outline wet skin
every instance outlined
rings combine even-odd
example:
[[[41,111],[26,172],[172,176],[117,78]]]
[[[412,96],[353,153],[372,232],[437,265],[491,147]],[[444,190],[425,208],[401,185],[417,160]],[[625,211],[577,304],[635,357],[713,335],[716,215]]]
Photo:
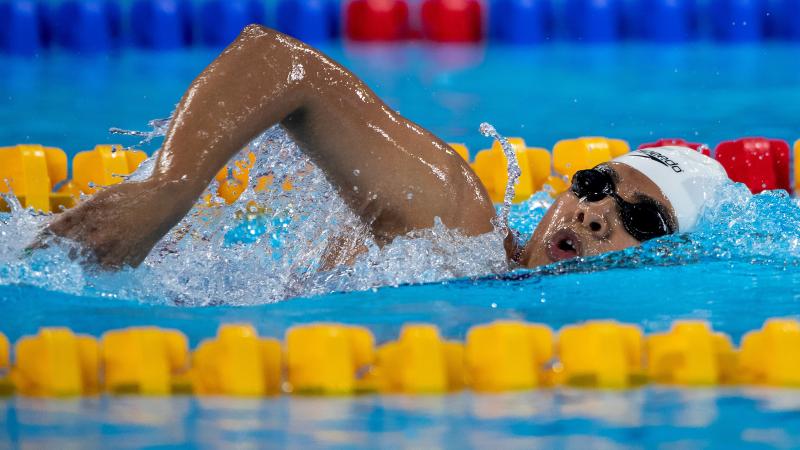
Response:
[[[240,149],[272,125],[281,124],[300,147],[326,175],[351,209],[357,214],[380,246],[414,230],[430,228],[438,216],[444,225],[472,237],[491,231],[495,210],[482,184],[469,166],[446,143],[385,105],[361,80],[318,51],[294,39],[261,26],[250,25],[192,82],[175,111],[151,177],[142,182],[127,182],[104,189],[76,207],[55,217],[43,232],[68,238],[84,245],[96,263],[108,268],[139,265],[160,239],[185,216],[216,174]],[[612,199],[591,203],[581,201],[568,192],[559,197],[524,248],[507,239],[506,250],[514,262],[530,267],[553,262],[552,241],[568,231],[579,241],[580,249],[576,256],[587,256],[639,244],[622,227]],[[614,165],[619,174],[618,192],[627,200],[632,200],[638,191],[668,205],[658,188],[642,175],[626,166]],[[347,262],[361,246],[332,242],[332,253],[344,248],[348,253],[331,259]]]
[[[631,236],[624,227],[615,200],[610,197],[594,202],[579,198],[568,189],[557,198],[535,230],[532,237],[525,246],[519,262],[526,267],[534,267],[551,263],[559,260],[581,256],[590,256],[624,249],[641,243]],[[635,169],[623,164],[611,162],[606,165],[611,168],[616,175],[615,183],[617,192],[623,200],[630,202],[640,201],[643,197],[647,197],[662,205],[669,215],[673,224],[677,220],[669,202],[659,188],[651,180]]]

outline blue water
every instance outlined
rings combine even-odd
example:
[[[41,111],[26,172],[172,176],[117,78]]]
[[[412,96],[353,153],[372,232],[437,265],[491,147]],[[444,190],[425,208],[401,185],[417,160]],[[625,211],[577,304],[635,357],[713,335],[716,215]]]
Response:
[[[800,424],[800,397],[796,392],[762,389],[687,390],[653,388],[620,392],[566,390],[494,395],[459,394],[447,396],[366,396],[354,398],[284,398],[265,401],[222,398],[150,398],[122,397],[53,402],[34,399],[0,400],[0,416],[12,431],[12,448],[288,448],[292,449],[321,448],[448,448],[505,449],[562,448],[568,449],[689,448],[747,449],[796,448],[800,443],[796,431]]]
[[[800,296],[800,209],[789,199],[772,194],[746,199],[732,194],[693,238],[675,237],[637,249],[584,262],[569,262],[531,272],[315,296],[253,306],[178,307],[171,303],[116,298],[105,291],[79,295],[24,284],[0,284],[0,329],[14,340],[43,326],[64,325],[90,335],[129,325],[158,325],[182,329],[194,345],[224,322],[251,321],[263,335],[280,336],[290,325],[323,320],[367,325],[381,342],[394,337],[403,322],[434,322],[447,337],[463,338],[469,326],[498,318],[523,319],[557,326],[589,319],[612,318],[641,325],[647,331],[663,331],[677,318],[700,318],[737,339],[772,316],[798,316]],[[800,445],[800,391],[651,388],[624,392],[550,391],[492,396],[464,394],[428,397],[285,398],[260,400],[103,398],[66,401],[0,399],[0,448],[38,448],[55,445],[82,448],[213,446],[223,445],[304,447],[313,444],[335,447],[498,448],[564,447],[569,448],[621,448],[658,446],[683,448],[794,447]],[[362,77],[394,107],[446,139],[466,142],[474,151],[489,144],[478,132],[478,123],[489,120],[502,134],[524,136],[531,145],[549,146],[560,138],[597,134],[626,138],[634,144],[665,136],[680,136],[712,144],[721,140],[759,134],[791,140],[798,138],[800,59],[794,46],[721,47],[703,43],[680,48],[632,45],[605,47],[550,45],[529,49],[497,48],[331,48],[329,52]],[[147,120],[167,116],[191,78],[214,56],[206,51],[167,54],[128,53],[87,59],[55,54],[31,61],[0,58],[0,144],[35,142],[60,146],[71,153],[109,140],[133,145],[136,140],[108,135],[109,126],[145,130]],[[517,207],[512,223],[530,228],[528,204]],[[47,267],[32,267],[31,278],[48,280]]]
[[[397,47],[369,46],[323,47],[325,51],[366,80],[390,105],[447,140],[465,142],[475,151],[488,145],[476,130],[481,121],[489,121],[504,135],[523,136],[533,145],[549,147],[559,139],[587,135],[605,135],[626,139],[635,144],[667,136],[679,136],[712,144],[746,135],[763,135],[790,140],[800,137],[796,121],[800,114],[800,61],[796,45],[775,43],[729,46],[700,42],[676,47],[629,43],[599,46],[558,43],[523,48],[456,46],[426,47],[412,44]],[[0,82],[0,144],[31,142],[57,145],[71,153],[110,141],[133,144],[137,141],[108,135],[110,126],[141,130],[149,120],[167,116],[193,78],[216,54],[212,51],[196,50],[172,53],[131,52],[93,57],[49,54],[34,60],[0,57],[3,73]]]

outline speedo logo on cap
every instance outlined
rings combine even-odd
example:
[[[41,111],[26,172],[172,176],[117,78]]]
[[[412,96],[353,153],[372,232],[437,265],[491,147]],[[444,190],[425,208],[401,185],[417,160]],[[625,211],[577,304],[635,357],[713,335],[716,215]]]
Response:
[[[631,156],[646,158],[650,159],[661,164],[670,169],[675,173],[679,173],[683,172],[682,168],[680,167],[678,163],[672,160],[666,156],[656,151],[643,149],[644,150],[638,150],[630,155]]]

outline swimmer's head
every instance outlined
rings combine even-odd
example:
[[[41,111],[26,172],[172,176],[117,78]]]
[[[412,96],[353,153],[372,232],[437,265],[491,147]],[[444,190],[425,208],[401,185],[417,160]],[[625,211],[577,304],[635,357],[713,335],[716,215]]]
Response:
[[[541,221],[522,253],[521,263],[529,268],[579,256],[590,256],[634,246],[650,239],[677,232],[690,232],[694,229],[706,203],[727,179],[726,172],[718,162],[691,149],[677,146],[668,146],[634,151],[587,171],[579,171],[573,178],[571,188],[559,196]]]

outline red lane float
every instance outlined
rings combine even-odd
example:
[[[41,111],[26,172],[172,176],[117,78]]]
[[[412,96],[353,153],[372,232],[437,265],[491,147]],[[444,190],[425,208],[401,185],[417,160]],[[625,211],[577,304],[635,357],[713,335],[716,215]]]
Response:
[[[787,142],[779,139],[771,139],[760,137],[750,137],[720,143],[716,148],[716,158],[725,168],[729,177],[734,181],[744,183],[755,194],[766,190],[783,189],[791,193],[789,173],[789,147]]]
[[[346,6],[345,13],[345,35],[350,39],[356,41],[394,41],[409,38],[409,6],[405,0],[349,0]]]
[[[691,148],[707,156],[711,156],[710,148],[707,144],[690,142],[680,138],[663,138],[654,142],[639,144],[638,149],[650,148],[673,145]]]
[[[427,39],[438,42],[479,42],[483,36],[483,6],[479,0],[425,0],[422,5],[421,15],[423,36]]]

